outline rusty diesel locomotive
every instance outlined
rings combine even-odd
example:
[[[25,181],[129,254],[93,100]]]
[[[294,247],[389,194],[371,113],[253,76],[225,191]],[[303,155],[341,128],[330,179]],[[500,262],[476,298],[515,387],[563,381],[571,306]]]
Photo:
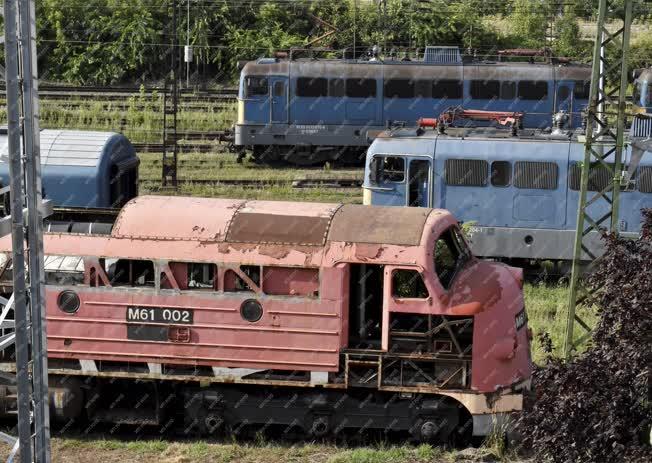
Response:
[[[524,305],[521,270],[473,257],[454,217],[446,210],[330,204],[145,196],[132,199],[121,211],[110,235],[45,233],[46,316],[52,416],[64,420],[147,424],[178,428],[188,433],[238,432],[244,428],[278,426],[315,437],[362,429],[406,432],[421,441],[447,440],[456,435],[482,436],[522,406],[523,391],[528,388],[531,374],[530,337]],[[0,404],[5,415],[16,408],[11,383],[0,387]],[[0,250],[5,254],[3,280],[7,292],[11,273],[9,239],[2,240]]]

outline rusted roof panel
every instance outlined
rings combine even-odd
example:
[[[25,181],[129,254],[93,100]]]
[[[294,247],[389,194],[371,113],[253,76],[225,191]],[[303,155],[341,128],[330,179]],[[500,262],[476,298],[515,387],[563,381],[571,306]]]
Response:
[[[331,219],[339,205],[335,204],[303,203],[268,201],[250,201],[243,205],[238,211],[231,222],[226,238],[226,242],[235,242],[281,244],[324,245]]]
[[[420,244],[425,222],[432,209],[422,208],[411,208],[350,205],[344,205],[337,212],[333,218],[328,236],[328,241],[387,244],[416,246]]]
[[[132,200],[124,206],[119,215],[112,231],[112,236],[120,238],[152,238],[166,240],[180,240],[223,241],[230,221],[236,211],[245,201],[240,200],[205,198],[154,196],[141,196]]]

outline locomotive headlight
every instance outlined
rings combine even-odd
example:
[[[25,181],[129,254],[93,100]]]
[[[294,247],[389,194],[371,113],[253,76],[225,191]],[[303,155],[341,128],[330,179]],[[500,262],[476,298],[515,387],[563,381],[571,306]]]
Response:
[[[78,311],[80,306],[80,300],[78,295],[74,292],[69,290],[65,290],[60,293],[57,298],[57,305],[59,309],[68,314],[72,314]]]

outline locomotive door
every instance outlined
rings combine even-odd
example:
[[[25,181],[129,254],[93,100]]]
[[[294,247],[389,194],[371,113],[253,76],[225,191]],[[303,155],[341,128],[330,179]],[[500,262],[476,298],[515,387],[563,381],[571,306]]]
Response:
[[[283,77],[270,77],[270,119],[272,123],[287,123],[288,119],[288,99],[287,78]]]
[[[412,159],[409,164],[408,173],[408,185],[406,189],[407,199],[407,205],[411,207],[431,207],[431,183],[430,179],[431,165],[430,160],[424,159]]]

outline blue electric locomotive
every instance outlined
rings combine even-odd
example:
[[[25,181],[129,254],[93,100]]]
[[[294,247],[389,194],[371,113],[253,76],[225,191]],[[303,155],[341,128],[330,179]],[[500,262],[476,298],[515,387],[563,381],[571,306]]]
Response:
[[[269,161],[281,159],[293,163],[308,164],[340,159],[348,161],[359,160],[372,139],[389,125],[400,121],[412,126],[421,117],[435,117],[448,107],[461,106],[489,110],[525,112],[524,127],[548,127],[553,114],[562,110],[570,114],[573,127],[581,124],[581,111],[587,106],[591,68],[585,65],[544,63],[464,61],[456,47],[427,47],[422,61],[370,60],[263,59],[247,63],[241,71],[238,100],[238,118],[235,128],[235,145],[252,149],[254,158]]]
[[[526,131],[515,137],[504,131],[485,129],[449,129],[444,135],[434,131],[399,129],[383,133],[373,141],[367,152],[364,186],[364,204],[447,208],[462,221],[471,223],[471,237],[474,254],[486,257],[564,261],[572,258],[577,215],[581,169],[579,164],[584,158],[584,145],[577,134]],[[626,236],[635,236],[640,230],[640,209],[652,206],[652,153],[645,152],[630,183],[621,190],[619,216],[620,231]],[[612,179],[607,169],[596,167],[591,171],[589,189],[600,192]],[[589,237],[590,249],[598,253],[602,244],[596,233]],[[596,202],[591,215],[600,216],[605,204]],[[625,166],[631,158],[631,146],[625,150]]]
[[[117,133],[64,130],[41,130],[40,141],[42,172],[42,186],[44,198],[50,199],[55,207],[76,208],[119,208],[138,194],[138,173],[139,159],[135,152],[134,148],[126,137]],[[9,167],[7,161],[7,134],[5,129],[0,135],[0,180],[4,186],[9,184]]]

